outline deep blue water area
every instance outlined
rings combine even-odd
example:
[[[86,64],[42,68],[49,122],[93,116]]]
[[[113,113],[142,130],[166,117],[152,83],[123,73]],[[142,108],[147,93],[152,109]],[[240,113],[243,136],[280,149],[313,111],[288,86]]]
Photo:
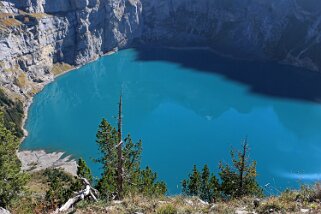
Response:
[[[277,189],[281,190],[287,187],[296,187],[302,182],[312,182],[321,179],[321,107],[319,103],[321,96],[321,74],[274,63],[265,63],[247,62],[223,58],[207,50],[141,49],[128,49],[103,58],[62,76],[44,88],[42,92],[35,96],[26,125],[29,135],[22,145],[22,149],[44,149],[50,151],[64,151],[76,157],[85,157],[96,176],[100,176],[100,167],[91,160],[98,157],[99,153],[95,141],[95,137],[100,120],[104,117],[115,126],[119,96],[122,90],[123,98],[124,133],[130,133],[134,140],[143,139],[143,165],[149,165],[168,185],[170,194],[180,193],[180,181],[187,177],[195,163],[200,167],[207,163],[217,173],[219,160],[226,162],[230,161],[229,152],[231,148],[239,148],[243,139],[247,137],[251,149],[250,156],[257,161],[258,179],[262,186],[267,184],[266,192]]]

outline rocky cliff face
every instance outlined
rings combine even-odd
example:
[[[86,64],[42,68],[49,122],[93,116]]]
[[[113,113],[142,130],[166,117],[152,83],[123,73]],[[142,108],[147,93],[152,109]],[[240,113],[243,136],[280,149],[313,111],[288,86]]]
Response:
[[[102,1],[96,0],[12,0],[8,1],[0,1],[0,28],[1,32],[0,37],[0,84],[9,89],[27,96],[36,92],[47,82],[52,80],[55,72],[51,72],[56,64],[62,71],[65,67],[57,63],[62,63],[75,66],[83,64],[96,58],[106,52],[111,50],[116,47],[125,47],[131,43],[132,39],[140,35],[140,16],[142,9],[140,2],[135,0],[107,0]]]
[[[203,0],[199,1],[193,0],[142,0],[144,24],[142,37],[148,41],[156,44],[179,45],[202,45],[209,46],[220,53],[248,59],[254,59],[273,60],[305,67],[314,70],[320,70],[321,64],[321,45],[320,41],[321,35],[321,5],[320,1],[314,0],[300,1],[302,0],[265,0],[261,1],[255,0]]]
[[[261,1],[253,0],[1,0],[0,5],[0,84],[5,87],[24,96],[29,96],[36,92],[56,74],[71,66],[81,65],[100,56],[116,47],[125,48],[137,45],[205,46],[209,46],[218,52],[224,54],[248,59],[267,60],[274,60],[319,71],[321,67],[321,32],[321,5],[318,0],[265,0]]]

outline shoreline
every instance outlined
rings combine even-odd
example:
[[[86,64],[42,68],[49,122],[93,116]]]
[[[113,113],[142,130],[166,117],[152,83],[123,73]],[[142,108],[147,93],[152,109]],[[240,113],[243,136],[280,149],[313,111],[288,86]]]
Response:
[[[74,176],[78,175],[77,174],[77,160],[73,159],[71,155],[67,155],[66,156],[64,152],[51,152],[49,153],[44,150],[28,151],[21,151],[17,153],[17,155],[21,162],[21,170],[27,172],[35,172],[47,169],[48,168],[60,168]]]
[[[87,61],[87,62],[66,70],[58,74],[48,81],[41,84],[39,91],[31,96],[26,98],[23,109],[24,111],[24,116],[22,121],[21,128],[23,130],[24,136],[20,140],[20,145],[17,151],[17,155],[22,164],[21,169],[27,171],[38,171],[47,168],[61,168],[70,173],[75,174],[77,167],[77,163],[72,154],[68,154],[64,151],[46,151],[46,149],[42,148],[32,150],[32,149],[21,150],[21,145],[26,138],[28,137],[29,133],[25,127],[26,123],[28,119],[29,113],[30,108],[33,103],[34,96],[41,92],[47,85],[53,82],[58,78],[66,74],[98,60],[102,57],[112,55],[118,52],[118,48],[114,48],[114,49],[103,54],[97,56],[91,60]],[[238,60],[242,60],[229,55],[220,54],[209,47],[193,46],[195,47],[181,47],[165,46],[161,48],[176,50],[204,50],[209,51],[219,56],[231,59]],[[124,49],[129,49],[132,47],[128,47]],[[37,161],[34,160],[37,159]]]
[[[105,56],[108,56],[114,54],[118,52],[118,48],[114,48],[114,49],[103,54],[100,54],[85,63],[83,63],[77,66],[75,66],[60,73],[49,80],[40,84],[39,87],[39,91],[31,96],[29,97],[25,97],[25,100],[23,106],[24,116],[22,120],[21,129],[23,130],[23,134],[24,134],[22,138],[20,138],[20,145],[18,150],[17,153],[19,152],[28,151],[32,151],[45,150],[44,148],[40,148],[36,150],[21,150],[21,145],[28,136],[29,134],[25,126],[28,119],[30,107],[33,103],[33,99],[35,95],[39,93],[49,84],[53,82],[58,78],[63,75],[68,73],[74,70],[79,69],[84,66],[88,64],[96,61]],[[167,46],[163,46],[165,47],[158,47],[161,48],[176,50],[204,50],[209,51],[220,57],[231,59],[234,60],[251,61],[253,60],[248,60],[237,57],[234,57],[231,55],[222,54],[209,47],[203,46],[181,47]],[[123,49],[127,49],[134,48],[136,47],[127,47]],[[56,152],[64,152],[62,151],[53,151]],[[281,62],[277,62],[280,63],[281,65]]]
[[[107,56],[114,54],[118,52],[118,48],[114,48],[113,50],[100,55],[89,61],[85,63],[67,70],[55,76],[49,81],[42,83],[38,92],[29,97],[25,95],[25,100],[23,103],[23,116],[21,126],[23,132],[23,136],[19,140],[19,147],[16,153],[17,157],[18,157],[22,164],[21,169],[27,171],[38,171],[44,169],[43,166],[46,168],[55,167],[64,169],[66,171],[74,175],[76,174],[77,167],[77,163],[71,154],[66,154],[65,151],[59,151],[49,152],[42,148],[35,150],[21,150],[21,146],[26,138],[28,137],[29,133],[25,126],[29,116],[29,111],[30,107],[33,103],[34,96],[41,92],[47,85],[55,81],[59,77],[84,66],[88,64],[96,61],[102,57]],[[38,161],[35,165],[34,158],[37,157]],[[39,157],[44,157],[41,162]]]
[[[24,135],[20,140],[20,144],[23,143],[23,142],[28,135],[29,134],[27,130],[25,129],[25,125],[28,118],[29,109],[33,102],[33,100],[34,96],[42,91],[46,85],[47,85],[54,81],[61,76],[66,74],[72,71],[80,68],[88,64],[96,61],[105,56],[113,55],[119,51],[119,47],[116,47],[111,50],[106,52],[107,53],[100,54],[91,60],[87,62],[67,70],[57,75],[51,80],[42,84],[41,83],[40,89],[37,93],[31,96],[26,98],[26,102],[25,100],[23,111],[24,109],[24,115],[23,120],[21,125],[21,129],[23,130]],[[247,62],[255,61],[253,60],[247,60],[246,58],[236,57],[232,55],[228,54],[223,54],[219,52],[214,50],[213,48],[206,46],[193,46],[189,47],[185,46],[180,47],[170,46],[161,46],[155,48],[162,48],[176,50],[205,50],[209,51],[218,56],[229,59],[234,60],[249,61]],[[285,63],[282,61],[274,61],[277,63],[301,68],[303,67],[292,65],[294,64]],[[121,49],[122,50],[126,49],[135,48],[136,47],[128,47]],[[261,62],[266,62],[266,60],[262,60]]]
[[[20,139],[19,143],[22,144],[25,139],[28,135],[30,133],[26,130],[25,126],[29,115],[29,109],[33,102],[33,100],[34,96],[41,92],[47,85],[55,81],[57,78],[75,70],[79,69],[84,66],[88,64],[96,61],[102,57],[112,55],[118,52],[118,47],[117,49],[110,51],[109,51],[104,54],[100,55],[93,59],[85,63],[66,70],[59,74],[55,76],[49,81],[45,82],[40,85],[40,90],[36,93],[33,95],[29,97],[26,97],[25,103],[23,103],[23,109],[24,113],[21,126],[20,128],[21,128],[24,134],[22,138]]]
[[[55,81],[59,77],[77,69],[79,69],[84,66],[88,64],[96,61],[105,56],[113,55],[119,51],[118,47],[113,48],[113,49],[102,54],[99,54],[94,58],[84,63],[62,72],[53,77],[54,78],[49,81],[45,82],[40,85],[40,90],[36,93],[28,98],[26,95],[26,99],[23,104],[24,116],[22,121],[21,128],[24,134],[24,135],[20,140],[20,144],[23,142],[28,135],[29,134],[27,130],[25,129],[25,125],[28,118],[29,109],[33,102],[33,100],[34,96],[42,91],[46,85],[47,85]],[[218,56],[221,57],[233,60],[247,61],[249,62],[254,61],[256,60],[249,60],[245,58],[240,57],[236,57],[230,54],[224,54],[214,50],[213,48],[206,46],[190,46],[192,47],[184,46],[180,47],[170,46],[161,46],[155,48],[162,48],[176,50],[204,50],[209,51]],[[304,69],[305,70],[309,70],[299,65],[295,65],[292,63],[287,63],[283,61],[275,61],[273,62],[278,63],[284,65],[292,66]],[[133,48],[135,49],[135,47],[128,47],[121,49],[121,50]],[[262,60],[258,60],[262,62],[266,62],[269,60]]]

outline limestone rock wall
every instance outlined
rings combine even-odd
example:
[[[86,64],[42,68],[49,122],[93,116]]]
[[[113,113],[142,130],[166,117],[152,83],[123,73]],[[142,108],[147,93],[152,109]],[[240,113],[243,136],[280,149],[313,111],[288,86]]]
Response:
[[[125,48],[132,42],[132,40],[140,35],[140,24],[142,7],[140,2],[136,0],[26,0],[0,1],[0,35],[0,84],[8,88],[25,96],[29,96],[36,92],[45,84],[53,79],[54,75],[51,71],[54,65],[58,63],[66,63],[74,66],[81,65],[93,60],[116,47]]]
[[[220,53],[241,58],[259,60],[272,60],[320,71],[321,67],[321,5],[320,0],[175,0],[1,0],[0,5],[0,84],[6,88],[26,96],[32,95],[46,83],[52,80],[54,76],[52,69],[57,63],[65,63],[75,66],[84,64],[100,56],[116,47],[125,48],[135,45],[202,46],[208,46]]]

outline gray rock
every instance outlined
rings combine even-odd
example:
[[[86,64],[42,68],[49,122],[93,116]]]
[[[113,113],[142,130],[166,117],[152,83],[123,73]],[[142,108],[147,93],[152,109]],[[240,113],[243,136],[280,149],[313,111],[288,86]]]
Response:
[[[63,152],[59,152],[47,153],[42,150],[38,150],[40,151],[22,151],[18,152],[18,157],[20,160],[22,164],[22,170],[25,171],[31,171],[33,172],[43,170],[49,168],[59,168],[63,169],[67,172],[75,176],[77,175],[77,162],[74,160],[69,156],[64,157],[64,153]]]
[[[50,13],[59,13],[71,11],[73,10],[73,8],[70,1],[68,0],[56,0],[54,1],[50,0],[46,0],[43,5],[43,12]]]
[[[85,9],[88,5],[89,4],[88,0],[76,0],[78,1],[73,1],[74,5],[75,3],[75,8],[79,10],[80,9]]]
[[[1,5],[1,11],[10,11],[16,13],[16,18],[23,23],[19,26],[7,27],[4,32],[0,32],[0,72],[1,76],[0,85],[18,93],[22,92],[27,95],[31,94],[35,88],[42,88],[44,85],[53,80],[53,74],[47,72],[52,68],[54,63],[64,62],[76,66],[84,64],[95,59],[116,47],[128,47],[128,44],[135,38],[139,36],[140,29],[139,20],[141,16],[141,6],[138,1],[130,0],[109,0],[105,1],[93,0],[30,0],[26,1],[14,0],[9,0],[5,1],[0,1]],[[42,15],[35,19],[27,15],[17,15],[18,8],[29,12],[35,12]],[[17,84],[17,80],[22,76],[26,76],[28,84],[23,86]],[[10,71],[10,75],[4,72]]]
[[[14,13],[21,24],[0,30],[0,85],[18,93],[22,93],[28,96],[35,88],[40,89],[47,83],[53,80],[53,75],[49,72],[55,63],[64,62],[75,66],[82,65],[117,47],[124,48],[139,44],[174,46],[208,46],[220,53],[235,57],[258,60],[272,60],[319,71],[321,70],[321,60],[320,56],[321,44],[321,7],[314,6],[319,4],[318,0],[308,0],[304,1],[296,0],[265,0],[261,1],[251,0],[247,1],[241,0],[230,1],[214,0],[68,0],[2,0],[0,4],[0,11],[4,13]],[[18,9],[39,14],[37,18],[19,13]],[[26,77],[28,85],[17,84],[22,75]]]
[[[258,208],[260,206],[261,200],[259,198],[255,198],[253,202],[254,208]]]

